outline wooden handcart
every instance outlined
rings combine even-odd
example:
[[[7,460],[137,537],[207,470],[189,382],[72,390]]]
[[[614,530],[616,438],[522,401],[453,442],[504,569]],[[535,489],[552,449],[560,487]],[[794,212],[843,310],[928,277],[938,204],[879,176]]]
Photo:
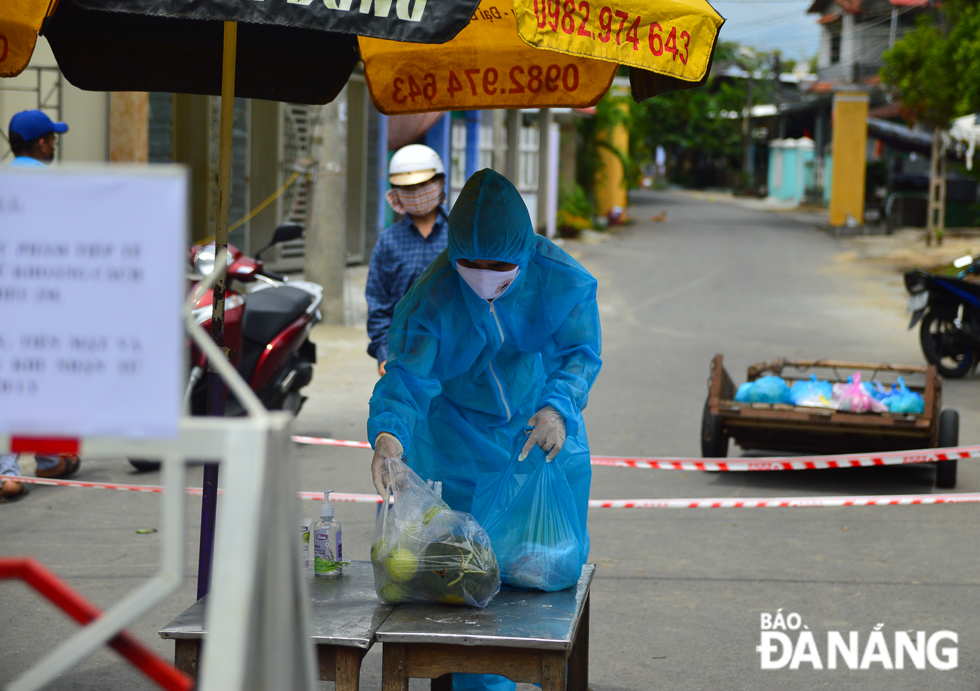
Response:
[[[906,366],[826,360],[793,360],[781,359],[768,363],[758,363],[748,368],[746,381],[750,382],[766,375],[782,376],[790,387],[796,380],[808,380],[811,373],[830,382],[846,382],[848,376],[858,370],[864,382],[876,379],[889,386],[903,376],[909,389],[923,395],[924,411],[920,414],[843,412],[827,408],[794,406],[786,404],[742,403],[734,401],[737,387],[723,365],[723,355],[717,354],[711,363],[707,398],[703,413],[701,439],[702,455],[707,458],[723,458],[727,456],[729,438],[745,450],[750,449],[811,455],[877,452],[954,447],[958,445],[959,415],[955,409],[941,410],[942,381],[934,366]],[[951,488],[956,484],[957,460],[936,462],[936,487]]]

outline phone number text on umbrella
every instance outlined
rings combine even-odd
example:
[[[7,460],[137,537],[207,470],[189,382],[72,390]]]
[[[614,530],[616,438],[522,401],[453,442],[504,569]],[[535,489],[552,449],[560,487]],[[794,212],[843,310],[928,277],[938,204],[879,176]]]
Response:
[[[563,67],[557,64],[545,65],[531,64],[527,66],[514,65],[501,71],[495,68],[452,70],[440,75],[430,72],[423,75],[418,79],[411,75],[395,77],[392,83],[392,99],[395,103],[403,104],[409,101],[414,103],[422,99],[432,102],[440,96],[440,87],[451,98],[485,95],[489,96],[512,94],[516,95],[564,92],[573,93],[579,88],[580,77],[577,65],[568,63]]]

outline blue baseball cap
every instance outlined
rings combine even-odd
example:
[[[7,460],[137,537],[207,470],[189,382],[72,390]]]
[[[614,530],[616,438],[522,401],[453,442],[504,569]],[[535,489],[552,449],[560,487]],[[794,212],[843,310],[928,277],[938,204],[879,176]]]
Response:
[[[68,125],[63,122],[54,122],[43,112],[39,110],[27,110],[15,114],[10,121],[9,132],[18,134],[27,142],[44,136],[52,132],[61,133],[68,131]]]

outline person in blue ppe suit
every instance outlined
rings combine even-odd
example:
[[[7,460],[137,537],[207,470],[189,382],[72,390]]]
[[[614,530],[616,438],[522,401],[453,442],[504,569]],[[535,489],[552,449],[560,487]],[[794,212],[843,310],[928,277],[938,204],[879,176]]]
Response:
[[[448,247],[431,264],[396,307],[388,335],[389,353],[385,376],[374,386],[367,431],[375,450],[371,468],[376,489],[385,497],[389,482],[385,458],[401,458],[424,479],[442,482],[442,497],[453,509],[470,512],[479,474],[499,472],[507,466],[518,443],[523,439],[522,460],[536,443],[547,453],[546,459],[560,464],[572,489],[580,525],[586,526],[591,471],[588,445],[582,413],[600,367],[601,338],[596,295],[596,280],[578,263],[548,239],[534,234],[527,209],[517,189],[504,176],[485,169],[470,177],[450,212]],[[453,689],[513,689],[515,685],[502,677],[456,674]],[[588,532],[582,555],[588,555]],[[525,439],[525,424],[534,428]]]

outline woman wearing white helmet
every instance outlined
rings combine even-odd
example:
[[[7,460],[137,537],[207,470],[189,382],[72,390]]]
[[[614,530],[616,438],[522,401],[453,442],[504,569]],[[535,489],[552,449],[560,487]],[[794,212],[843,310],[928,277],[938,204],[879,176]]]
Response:
[[[404,215],[402,219],[383,231],[380,235],[371,257],[366,289],[368,308],[367,328],[370,341],[367,352],[378,360],[379,375],[384,375],[388,351],[387,334],[396,305],[433,259],[447,247],[448,227],[442,204],[445,199],[445,168],[439,155],[430,147],[414,144],[398,149],[389,163],[389,180],[392,186],[387,195],[387,201],[395,212]]]

